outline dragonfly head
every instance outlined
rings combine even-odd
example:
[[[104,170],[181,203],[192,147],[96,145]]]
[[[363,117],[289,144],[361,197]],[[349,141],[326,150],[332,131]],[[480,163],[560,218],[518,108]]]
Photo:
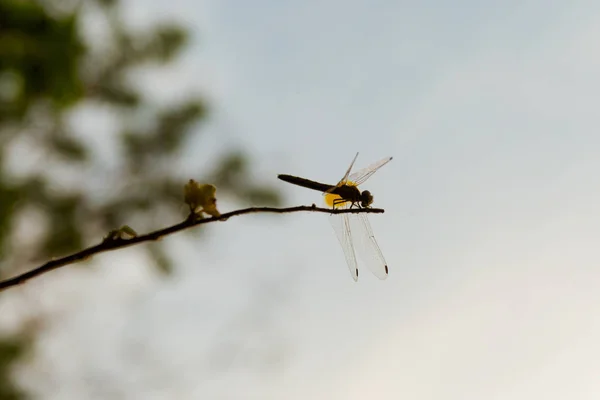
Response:
[[[363,207],[367,207],[371,205],[373,201],[373,197],[369,190],[365,190],[361,193],[360,198],[361,206]]]

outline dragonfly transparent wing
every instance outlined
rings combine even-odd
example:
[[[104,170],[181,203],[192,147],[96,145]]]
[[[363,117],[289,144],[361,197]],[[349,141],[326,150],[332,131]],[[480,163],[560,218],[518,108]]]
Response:
[[[330,214],[329,219],[343,250],[350,273],[355,282],[358,278],[358,267],[353,245],[351,228],[349,215],[354,215],[352,214]],[[335,208],[349,208],[351,203],[346,203]]]
[[[353,184],[357,186],[362,184],[369,178],[380,168],[385,165],[393,159],[393,157],[387,157],[362,169],[354,173],[348,177],[349,181],[353,182]]]
[[[376,241],[366,213],[358,214],[344,214],[348,217],[352,234],[353,243],[355,251],[361,261],[361,265],[366,265],[374,275],[383,280],[387,278],[388,274],[388,269],[387,264],[381,250]]]
[[[331,192],[332,191],[337,187],[343,184],[347,181],[354,164],[359,154],[358,151],[351,163],[342,179],[335,186],[328,190],[323,193],[324,196]]]
[[[354,164],[359,154],[358,152],[357,152],[353,160],[347,170],[344,176],[340,181],[338,184],[340,183],[344,183],[347,181]]]

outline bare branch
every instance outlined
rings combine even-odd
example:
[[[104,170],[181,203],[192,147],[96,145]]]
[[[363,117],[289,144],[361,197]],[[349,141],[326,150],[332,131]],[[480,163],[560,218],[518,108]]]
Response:
[[[383,213],[384,209],[370,208],[363,208],[341,209],[320,208],[313,204],[312,206],[299,206],[286,208],[254,207],[232,211],[215,217],[200,219],[194,214],[190,214],[186,220],[174,225],[142,235],[126,239],[110,233],[101,243],[64,257],[51,260],[40,266],[29,271],[0,282],[0,291],[16,286],[36,277],[66,265],[88,260],[94,255],[123,248],[144,242],[158,240],[165,236],[200,225],[218,221],[223,221],[235,216],[254,213],[286,213],[307,211],[333,214],[352,213]]]

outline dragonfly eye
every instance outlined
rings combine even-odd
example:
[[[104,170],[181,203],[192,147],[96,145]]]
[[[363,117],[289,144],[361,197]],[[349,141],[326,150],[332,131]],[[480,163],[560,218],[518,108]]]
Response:
[[[362,207],[367,207],[371,205],[373,201],[373,197],[369,191],[367,190],[366,190],[361,193],[361,203]]]

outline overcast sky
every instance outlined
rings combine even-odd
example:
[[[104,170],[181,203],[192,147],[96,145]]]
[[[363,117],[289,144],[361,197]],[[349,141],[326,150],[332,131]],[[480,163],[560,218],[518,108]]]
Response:
[[[380,281],[363,268],[356,284],[350,277],[341,250],[325,214],[247,215],[211,227],[202,242],[185,236],[167,239],[178,259],[178,274],[168,282],[155,277],[138,250],[130,249],[98,257],[93,272],[64,267],[22,290],[39,290],[46,308],[60,315],[42,339],[35,368],[23,376],[34,381],[48,399],[116,398],[315,399],[597,399],[600,392],[600,301],[600,217],[598,108],[600,88],[600,3],[591,1],[418,2],[386,1],[157,1],[128,1],[127,14],[137,26],[169,16],[186,23],[196,35],[188,54],[168,72],[139,77],[153,83],[149,91],[168,102],[193,87],[211,98],[215,111],[203,137],[182,156],[182,168],[194,169],[198,159],[208,158],[203,139],[215,148],[241,142],[254,157],[257,177],[281,187],[290,206],[322,201],[320,194],[277,181],[277,173],[289,173],[332,183],[339,179],[358,150],[358,169],[389,155],[395,158],[365,184],[386,214],[369,216],[375,235],[389,263],[389,279]]]

